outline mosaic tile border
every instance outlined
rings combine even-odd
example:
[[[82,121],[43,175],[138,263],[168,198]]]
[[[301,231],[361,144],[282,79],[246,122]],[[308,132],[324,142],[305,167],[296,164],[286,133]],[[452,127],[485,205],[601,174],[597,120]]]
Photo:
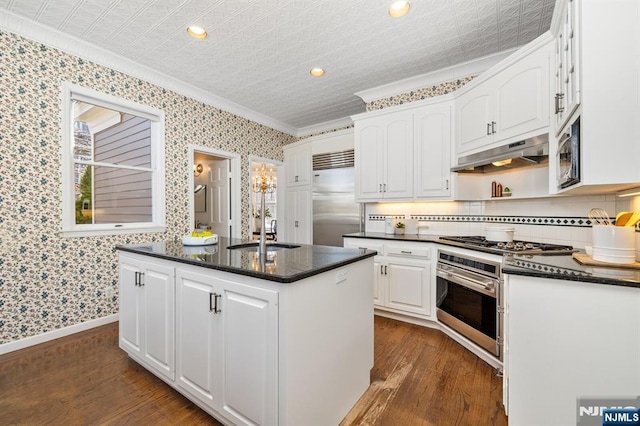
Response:
[[[569,217],[547,216],[506,216],[484,215],[420,215],[412,214],[408,217],[421,221],[442,222],[464,222],[487,223],[494,223],[520,225],[557,226],[569,227],[590,228],[592,224],[591,220],[587,217]],[[398,219],[404,219],[406,215],[381,215],[371,214],[367,216],[369,221],[383,221],[388,217],[392,217]],[[636,232],[640,232],[640,223],[636,228]]]
[[[513,259],[508,262],[513,266],[520,267],[526,269],[536,270],[540,272],[547,273],[554,275],[572,276],[581,277],[590,277],[593,275],[588,273],[571,269],[548,265],[538,263],[524,260]]]

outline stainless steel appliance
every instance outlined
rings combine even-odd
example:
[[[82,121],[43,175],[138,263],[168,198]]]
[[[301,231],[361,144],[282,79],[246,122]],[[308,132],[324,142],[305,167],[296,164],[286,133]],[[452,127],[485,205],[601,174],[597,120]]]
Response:
[[[580,162],[580,118],[578,117],[574,122],[567,126],[565,131],[561,134],[559,142],[556,161],[557,175],[557,189],[563,189],[572,186],[580,182],[581,177]]]
[[[575,251],[572,246],[552,244],[547,244],[535,242],[515,240],[511,242],[500,242],[488,241],[484,236],[444,236],[439,238],[441,242],[466,248],[484,251],[490,253],[500,254],[516,252],[520,254],[570,254]]]
[[[514,142],[506,145],[480,152],[460,157],[458,160],[458,166],[452,167],[452,172],[467,173],[482,173],[508,169],[513,169],[540,164],[548,162],[548,146],[549,134],[545,134]]]
[[[503,330],[501,265],[499,260],[493,261],[474,257],[459,253],[439,249],[438,253],[436,294],[437,318],[442,323],[478,345],[502,361]]]
[[[361,231],[361,205],[355,202],[354,191],[355,180],[354,159],[354,150],[340,152],[314,155],[313,160],[313,245],[343,246],[343,235]]]

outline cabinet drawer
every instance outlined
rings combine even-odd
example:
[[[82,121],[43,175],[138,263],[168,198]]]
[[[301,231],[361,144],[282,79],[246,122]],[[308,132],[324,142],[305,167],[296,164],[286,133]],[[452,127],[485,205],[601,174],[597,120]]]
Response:
[[[430,259],[430,245],[426,245],[419,243],[412,244],[407,243],[403,244],[385,244],[385,252],[387,256],[399,256],[404,257],[426,259]]]
[[[369,239],[357,238],[345,238],[343,246],[346,248],[353,248],[366,249],[376,251],[379,256],[384,254],[384,243],[380,240]]]

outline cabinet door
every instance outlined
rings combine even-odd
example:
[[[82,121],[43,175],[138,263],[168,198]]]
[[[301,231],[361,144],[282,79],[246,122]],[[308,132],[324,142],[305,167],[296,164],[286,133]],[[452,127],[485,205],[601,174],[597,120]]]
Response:
[[[384,168],[383,194],[385,199],[404,199],[413,197],[413,163],[414,159],[413,144],[413,115],[412,111],[402,111],[404,112],[389,115],[385,120]]]
[[[299,146],[293,147],[285,150],[284,155],[285,163],[287,171],[287,184],[290,186],[294,186],[307,185],[311,184],[312,170],[312,157],[311,144],[304,144]]]
[[[384,158],[383,160],[384,133],[381,119],[370,119],[355,123],[355,167],[356,171],[355,194],[356,201],[369,201],[381,199],[383,196],[382,189],[384,175],[383,170]]]
[[[221,410],[237,424],[256,425],[278,425],[278,292],[252,287],[222,279],[216,279],[216,284],[220,286],[222,297],[219,307],[222,311],[217,319],[221,321],[222,333],[218,348],[221,354],[222,379],[221,386]]]
[[[178,269],[176,273],[177,286],[176,307],[176,334],[177,338],[176,347],[177,357],[176,361],[177,385],[193,397],[212,408],[216,408],[216,404],[219,400],[217,386],[219,382],[219,372],[215,367],[219,364],[220,340],[220,322],[215,318],[221,314],[211,311],[215,301],[213,278],[206,275]]]
[[[384,296],[384,289],[386,282],[385,270],[386,266],[379,259],[379,255],[374,258],[374,269],[373,292],[373,302],[375,306],[384,307],[385,303]]]
[[[144,303],[144,357],[147,362],[161,373],[173,380],[175,368],[174,358],[175,346],[174,339],[175,323],[175,292],[174,268],[162,265],[146,263],[144,269],[144,274],[142,278]]]
[[[142,271],[141,262],[130,258],[120,253],[119,264],[119,337],[120,347],[127,352],[141,356],[142,352],[142,330],[144,318],[141,310],[143,302],[142,289],[138,284],[138,276]]]
[[[494,78],[496,86],[496,111],[494,120],[496,124],[495,141],[502,141],[520,136],[524,137],[533,136],[548,129],[549,123],[549,59],[551,44],[542,47],[498,74]]]
[[[346,248],[353,248],[373,250],[379,254],[374,257],[374,274],[373,289],[374,305],[379,306],[384,306],[384,293],[381,288],[384,277],[384,267],[380,260],[384,252],[384,244],[383,240],[351,238],[344,238],[343,246]]]
[[[493,101],[489,86],[489,82],[485,82],[463,94],[456,101],[456,120],[457,154],[459,155],[487,145],[491,143],[493,139],[492,128],[491,129]]]
[[[307,187],[293,188],[287,191],[286,198],[286,221],[285,225],[286,229],[286,233],[285,238],[287,242],[305,244],[312,244],[312,190],[308,185]]]
[[[386,297],[386,306],[392,308],[413,313],[425,315],[430,315],[430,263],[423,261],[417,261],[409,259],[389,260],[387,274],[388,285]]]
[[[414,127],[415,131],[414,146],[415,175],[414,192],[416,198],[445,198],[451,196],[451,164],[450,160],[451,144],[451,103],[445,103],[422,108],[414,113]]]

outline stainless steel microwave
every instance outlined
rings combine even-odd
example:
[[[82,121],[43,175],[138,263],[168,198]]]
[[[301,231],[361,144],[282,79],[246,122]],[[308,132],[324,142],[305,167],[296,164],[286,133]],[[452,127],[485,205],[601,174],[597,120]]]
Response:
[[[567,126],[560,136],[557,154],[557,189],[564,189],[579,183],[581,178],[580,153],[580,117]]]

